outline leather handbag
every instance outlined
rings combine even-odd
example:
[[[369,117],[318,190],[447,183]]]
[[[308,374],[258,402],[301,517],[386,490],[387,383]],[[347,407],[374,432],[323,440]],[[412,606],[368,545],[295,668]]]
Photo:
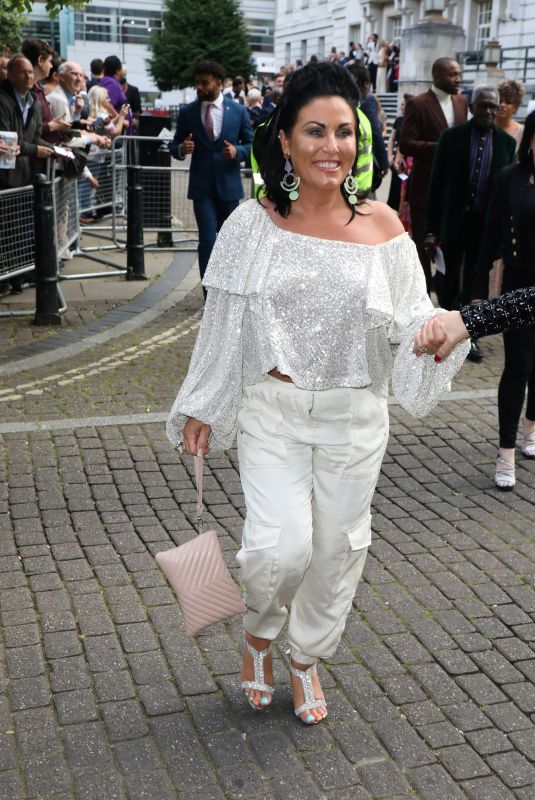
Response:
[[[179,546],[156,554],[156,560],[174,590],[179,601],[186,625],[187,634],[192,636],[197,634],[210,625],[246,611],[241,595],[232,578],[223,558],[216,531],[212,530],[203,531],[203,455],[194,456],[195,473],[197,493],[197,521],[200,535]]]

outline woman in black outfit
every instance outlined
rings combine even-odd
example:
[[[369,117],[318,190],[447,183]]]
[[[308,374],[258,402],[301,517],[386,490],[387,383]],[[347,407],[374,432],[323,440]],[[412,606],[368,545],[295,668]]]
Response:
[[[523,422],[523,434],[522,453],[529,458],[535,458],[535,315],[533,307],[535,271],[535,111],[527,117],[518,155],[519,163],[502,170],[495,185],[481,246],[472,294],[475,299],[488,294],[488,276],[494,260],[501,255],[504,261],[503,291],[509,292],[526,287],[532,287],[523,292],[513,292],[510,300],[498,299],[494,306],[488,303],[487,308],[499,314],[506,326],[509,317],[516,317],[516,323],[524,326],[506,329],[503,335],[504,341],[505,363],[498,391],[499,429],[500,440],[495,479],[497,489],[510,490],[515,486],[515,447],[518,426],[527,384],[528,390],[526,416]],[[427,348],[425,331],[414,347]],[[469,312],[467,318],[469,328],[471,320]]]
[[[405,92],[401,101],[400,108],[400,114],[395,120],[393,124],[388,144],[388,157],[391,173],[391,180],[387,204],[396,211],[399,211],[402,181],[399,177],[399,173],[407,173],[407,166],[404,158],[399,149],[399,138],[406,102],[414,96]]]

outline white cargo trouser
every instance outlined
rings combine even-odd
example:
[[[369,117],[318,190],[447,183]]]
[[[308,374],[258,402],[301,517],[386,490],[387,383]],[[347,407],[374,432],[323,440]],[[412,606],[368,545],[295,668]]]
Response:
[[[272,640],[280,633],[288,613],[286,606],[291,605],[288,633],[293,660],[306,664],[333,654],[341,636],[363,568],[371,536],[370,505],[388,438],[387,402],[367,389],[340,388],[320,391],[301,390],[293,384],[271,377],[244,390],[238,421],[238,450],[241,478],[247,509],[241,549],[237,555],[248,610],[244,618],[245,630],[256,636]]]

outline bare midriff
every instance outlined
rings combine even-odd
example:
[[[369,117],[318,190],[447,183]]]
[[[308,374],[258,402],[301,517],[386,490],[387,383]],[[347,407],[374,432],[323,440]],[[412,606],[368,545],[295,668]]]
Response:
[[[275,367],[274,369],[270,370],[268,374],[278,379],[279,380],[286,382],[293,382],[290,376],[284,374],[279,372]]]

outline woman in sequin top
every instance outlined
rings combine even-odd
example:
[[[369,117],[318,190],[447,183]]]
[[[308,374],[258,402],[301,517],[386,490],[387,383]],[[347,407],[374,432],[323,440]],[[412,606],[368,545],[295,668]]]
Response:
[[[411,353],[414,335],[424,321],[438,312],[431,306],[416,249],[395,214],[385,204],[362,199],[356,207],[352,177],[357,154],[357,89],[348,71],[335,64],[310,64],[292,74],[274,113],[255,136],[255,153],[265,185],[264,197],[243,203],[222,226],[203,282],[208,291],[202,324],[187,375],[173,407],[166,429],[170,440],[190,453],[230,448],[237,432],[240,473],[247,511],[238,559],[246,604],[242,686],[253,709],[269,708],[274,690],[271,645],[289,617],[290,668],[295,712],[305,724],[317,723],[328,713],[316,668],[317,659],[332,656],[341,637],[371,540],[370,506],[388,437],[388,382],[402,405],[415,415],[427,414],[448,391],[451,379],[463,363],[469,344],[460,344],[442,365],[429,356],[419,360]]]

